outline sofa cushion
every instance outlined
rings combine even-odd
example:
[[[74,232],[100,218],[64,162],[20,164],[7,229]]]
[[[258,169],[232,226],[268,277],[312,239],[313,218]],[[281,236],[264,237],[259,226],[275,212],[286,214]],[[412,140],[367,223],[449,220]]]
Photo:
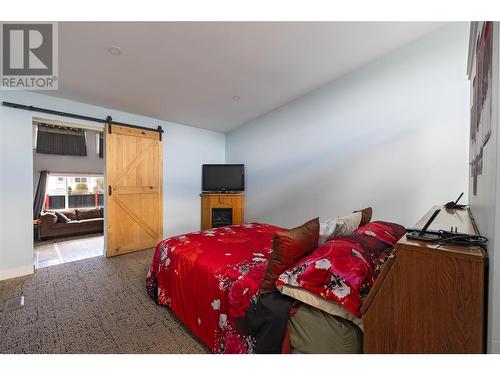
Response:
[[[76,210],[77,214],[78,220],[83,220],[99,218],[100,216],[100,209],[98,208],[81,208]]]
[[[76,221],[71,221],[67,223],[59,222],[54,223],[50,229],[57,230],[63,228],[67,228],[70,226],[74,227],[72,226],[78,225],[78,222]]]
[[[103,222],[103,218],[94,218],[92,219],[84,219],[79,221],[80,224],[82,225],[98,223],[102,223]]]

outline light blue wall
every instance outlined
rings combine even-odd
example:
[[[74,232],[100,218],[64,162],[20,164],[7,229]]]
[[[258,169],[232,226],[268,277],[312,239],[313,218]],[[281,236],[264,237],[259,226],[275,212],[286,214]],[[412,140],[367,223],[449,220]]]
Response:
[[[166,236],[197,230],[200,226],[200,216],[201,164],[206,163],[223,163],[225,159],[225,134],[195,128],[132,114],[28,92],[0,91],[0,100],[36,106],[101,118],[111,115],[114,120],[154,128],[161,125],[165,131],[164,141],[164,231]],[[16,276],[32,272],[33,266],[32,216],[33,192],[32,117],[51,118],[64,121],[69,119],[0,106],[0,213],[0,279]]]
[[[228,133],[226,139],[226,161],[232,163],[244,163],[246,168],[246,220],[265,222],[287,227],[298,225],[313,217],[325,219],[344,214],[366,206],[374,206],[374,218],[414,225],[432,205],[446,202],[455,198],[463,191],[467,194],[469,94],[466,70],[468,23],[456,23],[445,27],[358,70],[277,109]]]

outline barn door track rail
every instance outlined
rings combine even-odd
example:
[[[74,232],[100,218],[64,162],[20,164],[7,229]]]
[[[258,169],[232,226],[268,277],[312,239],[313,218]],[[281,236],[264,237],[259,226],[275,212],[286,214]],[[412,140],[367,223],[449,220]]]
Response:
[[[39,107],[31,106],[4,101],[3,100],[2,105],[7,107],[24,110],[54,115],[64,117],[89,121],[108,124],[108,130],[110,134],[112,131],[112,125],[117,125],[129,127],[138,129],[151,131],[155,131],[159,133],[159,139],[161,142],[162,138],[163,130],[161,126],[159,126],[155,129],[116,121],[112,120],[111,116],[109,116],[105,119],[88,116],[65,112],[48,109]]]

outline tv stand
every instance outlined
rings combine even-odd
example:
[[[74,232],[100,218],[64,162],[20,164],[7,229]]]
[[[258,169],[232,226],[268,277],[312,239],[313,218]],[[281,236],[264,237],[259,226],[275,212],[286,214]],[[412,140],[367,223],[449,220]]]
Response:
[[[211,192],[203,192],[199,195],[201,196],[201,230],[207,230],[212,228],[235,224],[242,224],[244,215],[244,193],[238,192],[219,192],[215,193]]]
[[[200,194],[241,194],[241,192],[236,191],[232,191],[223,190],[219,191],[205,191]]]

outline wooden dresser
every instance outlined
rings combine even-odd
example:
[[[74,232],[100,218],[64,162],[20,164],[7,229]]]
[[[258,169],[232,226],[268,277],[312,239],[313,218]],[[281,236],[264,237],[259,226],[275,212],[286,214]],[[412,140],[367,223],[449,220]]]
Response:
[[[206,230],[214,227],[232,224],[243,224],[244,206],[244,193],[201,193],[201,229]],[[225,223],[216,219],[217,215],[221,221],[228,218],[230,222]]]
[[[409,240],[404,237],[396,244],[395,255],[387,262],[365,302],[362,309],[364,321],[364,353],[483,353],[485,349],[485,275],[486,255],[483,249],[477,246],[438,245],[430,242]],[[456,227],[459,233],[478,234],[474,223],[467,209],[451,210],[436,206],[431,209],[414,227],[420,229],[436,209],[442,208],[429,230],[450,230],[451,226]]]

